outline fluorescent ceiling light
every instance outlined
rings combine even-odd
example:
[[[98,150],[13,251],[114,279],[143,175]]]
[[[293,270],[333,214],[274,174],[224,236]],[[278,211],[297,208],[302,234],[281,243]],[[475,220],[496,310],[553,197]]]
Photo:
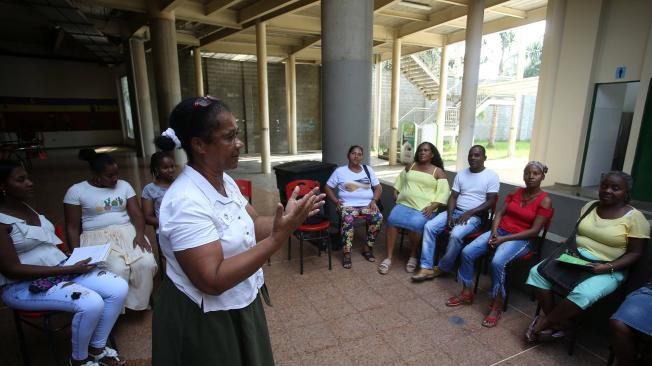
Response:
[[[414,8],[417,9],[430,11],[432,8],[430,5],[416,2],[407,0],[403,0],[398,3],[401,5]]]

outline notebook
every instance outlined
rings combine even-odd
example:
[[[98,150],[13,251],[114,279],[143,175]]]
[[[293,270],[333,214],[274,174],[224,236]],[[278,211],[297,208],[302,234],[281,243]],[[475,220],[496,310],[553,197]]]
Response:
[[[90,264],[100,265],[104,263],[110,251],[111,243],[106,243],[108,244],[88,246],[75,248],[70,256],[63,265],[67,266],[72,265],[87,258],[91,258]]]
[[[566,264],[579,266],[584,267],[589,267],[591,266],[591,262],[563,253],[556,260],[559,262]]]

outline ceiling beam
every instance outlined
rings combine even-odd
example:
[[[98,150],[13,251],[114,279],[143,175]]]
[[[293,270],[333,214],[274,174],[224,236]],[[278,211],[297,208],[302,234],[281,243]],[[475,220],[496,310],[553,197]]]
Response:
[[[440,47],[444,46],[445,38],[443,35],[426,32],[420,32],[405,37],[401,40],[403,44],[427,47],[431,48],[436,47]]]
[[[526,17],[526,11],[516,9],[504,6],[495,6],[495,7],[488,9],[486,9],[490,12],[507,16],[516,18],[523,19]]]
[[[245,23],[254,19],[259,18],[269,13],[273,12],[291,4],[298,0],[266,0],[264,1],[258,1],[249,6],[245,7],[238,12],[238,23]]]
[[[256,55],[256,44],[235,42],[220,41],[201,48],[201,52],[213,52],[233,54],[237,54]],[[267,45],[267,56],[286,57],[289,51],[288,47],[273,45]]]
[[[195,47],[200,45],[200,40],[195,37],[191,34],[186,33],[177,31],[176,34],[176,38],[177,44],[190,46],[194,46]]]
[[[299,47],[303,45],[303,40],[299,38],[286,37],[280,36],[272,36],[268,35],[266,38],[267,44],[279,45],[282,46]],[[224,38],[224,41],[230,42],[251,43],[255,44],[256,40],[256,35],[242,32],[235,34],[228,37]]]
[[[483,27],[483,35],[502,31],[533,23],[544,20],[546,16],[546,7],[542,7],[533,10],[527,11],[524,19],[509,17],[499,19],[485,23]],[[447,35],[447,44],[452,44],[465,40],[465,31],[457,31]]]
[[[231,6],[239,1],[240,0],[210,0],[204,7],[204,13],[207,17],[208,16],[216,12],[218,12],[227,9]]]
[[[420,14],[416,13],[400,11],[388,10],[381,10],[376,12],[376,14],[386,16],[409,20],[414,21],[422,21],[424,22],[429,20],[427,15]]]
[[[305,39],[301,46],[292,48],[290,54],[296,54],[308,48],[312,47],[321,41],[321,37],[316,36],[312,36]]]
[[[432,28],[463,17],[466,16],[467,10],[465,6],[452,6],[442,10],[431,13],[427,22],[409,23],[399,28],[398,37],[401,38],[419,32],[431,29]],[[499,5],[507,1],[508,0],[487,0],[485,4],[486,9]]]
[[[185,3],[185,0],[162,0],[161,3],[161,11],[165,12],[169,12],[173,11],[181,5]]]
[[[399,2],[399,0],[374,0],[374,12],[377,12],[387,8],[392,5]]]

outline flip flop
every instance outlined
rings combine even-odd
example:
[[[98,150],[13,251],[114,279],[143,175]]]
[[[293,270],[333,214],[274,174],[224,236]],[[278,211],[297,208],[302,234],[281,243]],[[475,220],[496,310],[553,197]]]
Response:
[[[368,261],[371,262],[375,262],[375,258],[372,252],[370,251],[364,251],[360,254]]]

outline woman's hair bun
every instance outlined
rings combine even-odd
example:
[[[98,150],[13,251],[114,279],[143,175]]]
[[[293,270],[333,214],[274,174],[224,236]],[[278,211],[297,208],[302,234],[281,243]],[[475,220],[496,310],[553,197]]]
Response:
[[[155,145],[161,150],[167,152],[173,151],[175,148],[175,143],[170,137],[161,135],[157,137],[156,137],[154,141]]]
[[[79,151],[78,155],[79,159],[89,162],[95,159],[97,155],[98,155],[94,149],[86,148],[79,150]]]

